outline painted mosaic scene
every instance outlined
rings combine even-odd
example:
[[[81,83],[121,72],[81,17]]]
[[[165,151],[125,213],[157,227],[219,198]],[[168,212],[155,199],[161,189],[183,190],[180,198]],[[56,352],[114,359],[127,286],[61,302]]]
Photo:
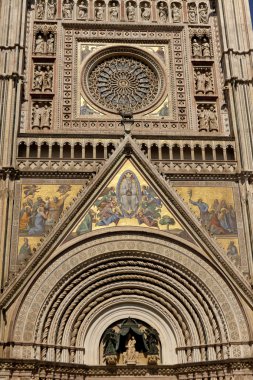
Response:
[[[42,236],[50,230],[58,221],[63,211],[78,193],[82,187],[81,185],[71,185],[67,184],[53,185],[23,185],[22,188],[21,204],[20,208],[19,225],[19,254],[26,255],[32,253],[32,249],[36,246]]]
[[[183,230],[179,223],[165,206],[154,191],[138,172],[133,165],[127,162],[120,171],[100,195],[91,208],[86,214],[81,222],[76,226],[69,239],[101,228],[123,226],[137,226],[157,229],[170,232],[188,240],[191,240],[187,233]]]

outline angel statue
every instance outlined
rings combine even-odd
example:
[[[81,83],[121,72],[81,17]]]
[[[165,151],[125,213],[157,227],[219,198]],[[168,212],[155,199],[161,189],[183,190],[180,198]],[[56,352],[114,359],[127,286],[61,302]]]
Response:
[[[118,335],[112,328],[108,328],[105,332],[103,338],[104,350],[104,354],[105,358],[107,356],[117,355],[116,348],[118,340]]]

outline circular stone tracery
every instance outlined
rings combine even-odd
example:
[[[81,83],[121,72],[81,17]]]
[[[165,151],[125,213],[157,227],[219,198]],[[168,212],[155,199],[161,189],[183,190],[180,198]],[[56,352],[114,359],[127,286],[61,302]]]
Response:
[[[117,112],[127,110],[138,112],[149,106],[157,97],[159,90],[159,83],[158,74],[145,63],[135,58],[126,56],[120,56],[116,57],[111,57],[97,64],[90,72],[88,78],[88,86],[89,92],[96,103],[107,109]]]

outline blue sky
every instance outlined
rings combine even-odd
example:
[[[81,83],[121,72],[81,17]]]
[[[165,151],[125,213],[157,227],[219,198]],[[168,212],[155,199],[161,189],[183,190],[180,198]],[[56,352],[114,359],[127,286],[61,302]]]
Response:
[[[253,0],[249,0],[249,2],[251,11],[252,25],[253,23]]]

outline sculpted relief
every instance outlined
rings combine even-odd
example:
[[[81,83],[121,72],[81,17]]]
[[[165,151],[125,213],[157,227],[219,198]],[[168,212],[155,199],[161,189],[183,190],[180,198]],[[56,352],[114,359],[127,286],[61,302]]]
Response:
[[[130,365],[141,364],[158,364],[160,361],[160,340],[157,330],[140,321],[128,317],[127,319],[118,322],[107,328],[102,337],[103,351],[103,362],[109,365],[114,364],[126,364]]]

